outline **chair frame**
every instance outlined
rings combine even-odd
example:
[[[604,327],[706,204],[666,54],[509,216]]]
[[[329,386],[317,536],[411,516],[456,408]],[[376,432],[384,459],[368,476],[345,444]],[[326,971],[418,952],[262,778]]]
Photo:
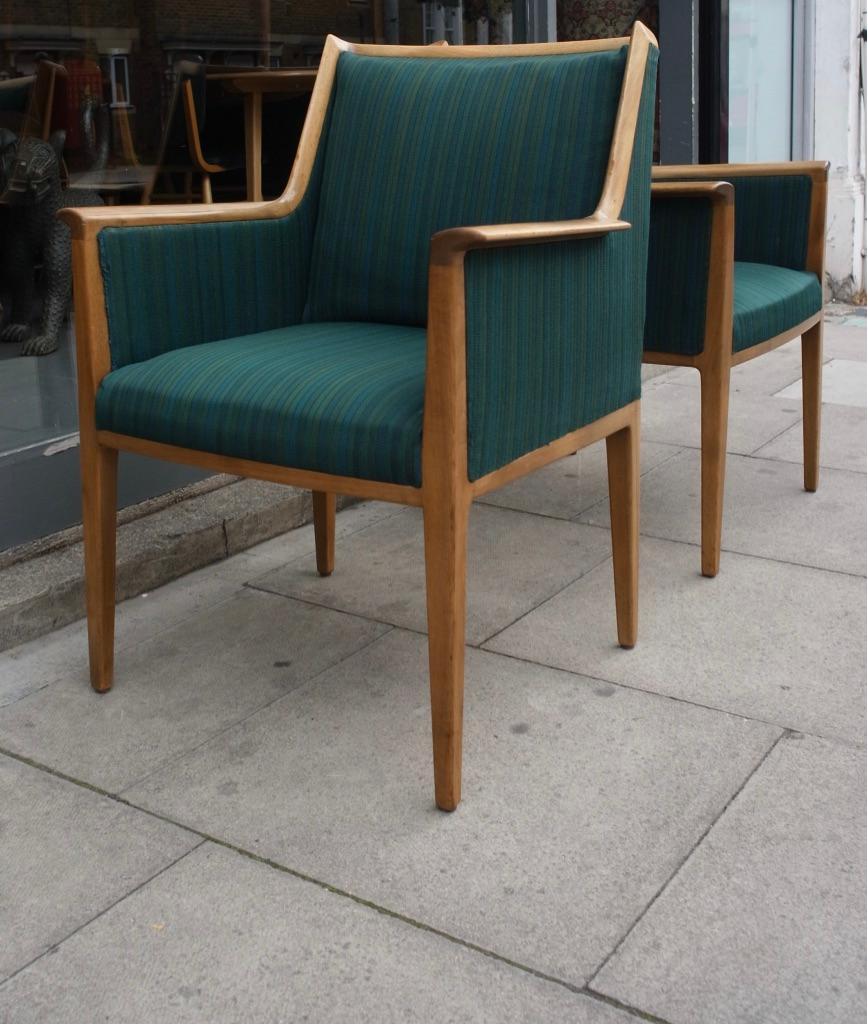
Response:
[[[716,577],[720,563],[731,369],[801,336],[802,342],[804,488],[812,493],[818,488],[821,419],[822,334],[823,316],[822,310],[780,334],[738,352],[733,352],[733,288],[735,229],[734,212],[735,190],[726,178],[794,175],[811,177],[812,185],[805,270],[814,272],[823,285],[828,163],[815,161],[781,163],[662,166],[653,167],[652,198],[678,198],[687,201],[710,201],[712,209],[704,345],[697,356],[646,350],[643,357],[645,363],[692,367],[701,373],[701,572],[705,577]]]
[[[85,564],[91,683],[99,693],[111,689],[113,668],[117,451],[127,451],[211,470],[312,489],[318,572],[326,576],[333,570],[336,495],[343,493],[423,508],[429,635],[430,678],[436,805],[452,811],[460,801],[465,627],[467,527],[470,505],[476,497],[599,440],[606,438],[612,514],[612,538],[618,638],[624,648],[635,645],[637,630],[640,399],[470,482],[467,468],[466,334],[464,260],[468,250],[596,237],[631,227],[619,218],[626,191],[647,58],[654,36],[638,23],[631,38],[558,44],[440,47],[361,45],[328,37],[290,180],[280,199],[258,203],[67,210],[60,213],[71,228],[76,309]],[[422,484],[418,487],[332,475],[201,452],[95,429],[94,404],[100,382],[110,369],[109,335],[96,235],[103,228],[257,220],[284,216],[298,206],[310,179],[340,53],[386,56],[410,56],[437,59],[586,52],[617,49],[629,45],[614,134],[602,193],[596,212],[581,220],[452,228],[434,235],[430,246],[428,326],[422,448]]]

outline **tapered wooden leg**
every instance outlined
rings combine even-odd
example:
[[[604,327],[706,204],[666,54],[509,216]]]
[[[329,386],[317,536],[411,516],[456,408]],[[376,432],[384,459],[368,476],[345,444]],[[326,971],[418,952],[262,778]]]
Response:
[[[211,183],[209,174],[203,174],[201,184],[202,202],[209,204],[213,202]]]
[[[701,370],[701,572],[706,577],[715,577],[719,570],[720,560],[725,478],[729,400],[730,365],[710,366]]]
[[[312,491],[317,571],[322,576],[330,576],[334,570],[335,543],[336,495],[328,492]]]
[[[87,442],[82,438],[81,461],[84,553],[90,672],[92,687],[98,692],[106,692],[111,688],[113,680],[115,601],[115,564],[117,473],[117,451]]]
[[[606,438],[616,612],[618,640],[622,647],[631,648],[637,641],[638,613],[639,507],[639,487],[640,473],[639,450],[639,403],[635,403],[635,413],[631,424]]]
[[[821,320],[802,335],[802,384],[803,408],[804,474],[804,486],[807,491],[815,492],[818,486],[821,421],[822,383],[822,356],[823,350],[822,331],[823,325]]]
[[[426,501],[424,508],[424,526],[432,724],[436,805],[442,810],[452,811],[459,805],[461,794],[461,770],[466,594],[466,556],[468,505],[458,498]]]

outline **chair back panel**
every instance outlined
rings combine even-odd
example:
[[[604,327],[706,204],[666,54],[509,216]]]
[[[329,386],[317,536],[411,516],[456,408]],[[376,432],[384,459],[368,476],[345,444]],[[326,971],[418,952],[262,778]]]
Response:
[[[310,321],[359,320],[423,325],[427,317],[427,279],[430,238],[440,230],[458,226],[581,218],[594,213],[603,187],[626,61],[626,49],[538,56],[441,59],[340,54],[324,145],[324,164],[305,318]]]

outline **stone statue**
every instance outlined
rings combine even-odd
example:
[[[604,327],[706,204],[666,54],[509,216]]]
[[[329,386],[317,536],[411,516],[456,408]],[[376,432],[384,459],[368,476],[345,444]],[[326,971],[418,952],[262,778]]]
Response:
[[[0,334],[0,342],[23,343],[21,355],[44,355],[56,350],[60,330],[69,308],[71,293],[71,246],[68,228],[55,215],[63,207],[103,205],[97,194],[85,190],[61,189],[60,164],[65,134],[56,132],[49,143],[27,136],[19,138],[7,129],[0,129],[0,203],[6,204],[4,237],[0,243],[0,278],[11,296],[11,318]],[[36,299],[41,297],[41,318],[35,327],[30,324],[38,310]],[[36,269],[41,260],[38,290]]]

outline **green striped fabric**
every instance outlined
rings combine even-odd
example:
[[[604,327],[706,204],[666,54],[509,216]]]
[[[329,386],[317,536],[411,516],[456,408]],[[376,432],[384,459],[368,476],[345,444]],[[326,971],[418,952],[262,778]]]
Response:
[[[466,225],[575,218],[590,215],[600,197],[626,56],[625,51],[543,57],[470,59],[380,58],[345,53],[339,58],[323,174],[322,195],[314,242],[306,320],[368,320],[422,325],[426,322],[428,257],[431,235],[444,228]]]
[[[116,370],[105,377],[96,396],[97,428],[183,447],[284,466],[411,485],[420,484],[420,447],[425,369],[425,330],[391,325],[326,323],[301,325],[183,348]]]
[[[786,175],[709,176],[704,179],[692,178],[688,180],[725,180],[733,185],[735,192],[735,261],[762,263],[798,270],[805,269],[807,253],[812,187],[812,180],[808,175],[792,174]]]
[[[468,432],[468,473],[473,480],[557,438],[639,398],[650,192],[656,57],[654,49],[648,66],[627,194],[621,217],[632,224],[631,230],[596,239],[469,252],[466,261]]]
[[[98,236],[113,369],[144,360],[183,347],[287,325],[300,320],[306,295],[309,247],[314,220],[314,204],[306,202],[292,215],[275,220],[104,229]]]
[[[735,190],[735,261],[774,265],[795,270],[804,270],[806,262],[812,189],[812,179],[806,175],[728,177]]]
[[[735,262],[734,274],[733,350],[737,352],[774,337],[794,327],[821,310],[823,301],[821,285],[816,275],[808,272],[748,262]]]
[[[647,279],[647,306],[643,347],[648,351],[675,352],[686,355],[698,355],[703,349],[709,272],[712,207],[709,199],[656,197],[651,202],[649,253]]]

